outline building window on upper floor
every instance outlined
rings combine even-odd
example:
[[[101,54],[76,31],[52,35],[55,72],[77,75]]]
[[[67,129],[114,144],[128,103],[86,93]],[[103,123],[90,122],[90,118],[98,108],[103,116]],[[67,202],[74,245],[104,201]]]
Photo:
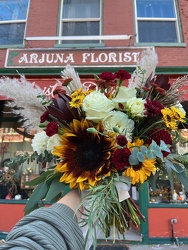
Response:
[[[136,25],[136,42],[139,43],[180,43],[180,34],[178,21],[177,12],[176,0],[151,0],[153,1],[145,0],[135,0]]]
[[[28,8],[29,0],[0,0],[0,46],[3,45],[16,45],[23,44],[23,40],[25,32],[25,29],[27,17]]]
[[[101,0],[62,0],[61,13],[61,19],[59,32],[59,36],[93,36],[100,35],[101,33]],[[99,39],[98,41],[90,40],[62,40],[64,41],[59,41],[59,43],[64,44],[81,44],[100,43]]]

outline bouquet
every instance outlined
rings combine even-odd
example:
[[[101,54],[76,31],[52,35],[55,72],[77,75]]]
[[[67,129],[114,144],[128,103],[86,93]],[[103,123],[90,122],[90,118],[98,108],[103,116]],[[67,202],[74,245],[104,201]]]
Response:
[[[175,172],[188,192],[185,158],[181,159],[174,151],[174,146],[180,139],[178,128],[180,123],[183,127],[186,122],[186,114],[181,104],[182,98],[182,89],[185,85],[187,76],[177,79],[173,84],[169,83],[169,76],[155,75],[155,69],[158,62],[155,51],[148,49],[142,55],[132,76],[128,72],[121,69],[114,73],[104,72],[95,76],[94,84],[90,86],[83,85],[78,73],[69,64],[62,73],[63,84],[59,81],[54,93],[55,97],[49,100],[38,86],[32,86],[33,89],[29,91],[28,98],[15,95],[15,91],[9,96],[10,88],[6,91],[6,86],[13,81],[16,87],[18,81],[7,78],[1,79],[0,84],[4,95],[11,97],[14,102],[10,104],[14,112],[14,105],[23,109],[15,109],[16,114],[22,115],[23,126],[37,130],[32,143],[35,157],[46,159],[49,164],[38,178],[26,184],[33,186],[37,185],[26,206],[25,210],[27,214],[38,206],[38,202],[44,199],[51,202],[57,201],[61,196],[66,194],[71,189],[79,189],[82,196],[81,206],[85,207],[81,221],[86,241],[86,248],[92,244],[95,250],[99,232],[108,238],[111,233],[115,242],[116,233],[123,235],[131,225],[138,226],[144,218],[129,193],[130,185],[140,186],[148,180],[153,185],[160,171],[168,173],[173,191],[173,172]],[[26,88],[31,85],[22,76],[21,83]],[[24,99],[21,104],[20,98]],[[41,113],[40,117],[36,115]]]

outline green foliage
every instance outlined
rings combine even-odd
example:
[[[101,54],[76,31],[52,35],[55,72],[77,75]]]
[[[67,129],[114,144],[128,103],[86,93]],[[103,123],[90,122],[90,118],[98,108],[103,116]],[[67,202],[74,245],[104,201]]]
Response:
[[[97,229],[107,238],[110,232],[111,225],[113,229],[117,228],[119,232],[124,235],[125,230],[129,228],[131,222],[136,226],[140,224],[138,208],[131,203],[129,199],[127,199],[122,202],[119,201],[119,197],[116,186],[116,182],[122,182],[128,184],[130,184],[128,180],[124,180],[119,177],[118,174],[113,174],[109,177],[105,178],[101,181],[100,185],[93,187],[86,191],[86,195],[82,197],[82,201],[80,207],[83,205],[85,209],[84,215],[85,215],[81,223],[81,227],[87,225],[88,229],[86,234],[86,238],[85,242],[87,243],[89,236],[91,236],[93,241],[93,249],[96,249],[96,239]]]

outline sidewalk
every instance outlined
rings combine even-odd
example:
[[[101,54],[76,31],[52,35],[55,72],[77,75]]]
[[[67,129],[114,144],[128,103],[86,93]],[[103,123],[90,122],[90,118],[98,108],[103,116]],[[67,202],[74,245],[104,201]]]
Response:
[[[161,244],[156,245],[128,245],[126,246],[130,249],[128,250],[174,250],[172,249],[177,250],[175,249],[180,250],[188,250],[188,246],[187,244],[183,244],[179,246],[170,244]],[[123,250],[123,248],[121,249]]]

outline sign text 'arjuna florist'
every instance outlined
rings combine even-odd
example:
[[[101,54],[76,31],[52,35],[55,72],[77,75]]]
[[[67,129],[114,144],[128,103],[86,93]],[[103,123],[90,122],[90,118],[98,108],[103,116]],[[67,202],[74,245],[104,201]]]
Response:
[[[102,67],[125,66],[135,66],[139,57],[141,53],[145,48],[122,47],[124,48],[113,48],[91,49],[76,49],[74,50],[66,49],[11,49],[7,50],[7,54],[6,58],[5,67],[10,68],[14,68],[14,67],[18,68],[33,67],[37,68],[40,67],[63,67],[69,64],[75,67],[95,67],[97,66]]]

